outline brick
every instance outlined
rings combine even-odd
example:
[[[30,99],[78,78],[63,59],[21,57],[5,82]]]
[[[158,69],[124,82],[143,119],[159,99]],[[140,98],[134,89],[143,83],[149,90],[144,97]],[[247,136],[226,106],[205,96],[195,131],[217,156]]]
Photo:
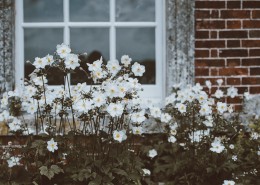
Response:
[[[260,47],[260,40],[243,40],[242,43],[242,47]]]
[[[240,47],[240,40],[227,40],[227,47]]]
[[[218,57],[218,50],[214,49],[212,49],[210,54],[212,54],[209,56],[214,57]]]
[[[196,29],[224,29],[225,27],[225,21],[223,20],[218,20],[220,21],[216,20],[212,21],[213,20],[204,20],[200,21],[196,21]]]
[[[250,30],[249,32],[249,36],[252,38],[260,38],[260,30]]]
[[[248,91],[248,87],[246,86],[240,86],[235,88],[239,89],[238,90],[238,94],[242,94],[247,91]]]
[[[241,21],[239,20],[240,21],[235,20],[237,21],[233,20],[235,21],[227,21],[227,28],[230,29],[240,29],[241,27]]]
[[[195,50],[195,57],[198,58],[205,58],[209,57],[209,50]]]
[[[217,31],[210,31],[210,38],[215,38],[213,39],[217,38],[218,34]]]
[[[249,55],[252,56],[260,56],[260,49],[250,49],[249,51]]]
[[[212,9],[225,8],[225,1],[196,1],[195,4],[195,8],[198,9],[210,9],[210,8]]]
[[[248,32],[246,31],[235,31],[231,30],[233,31],[220,31],[219,34],[219,38],[247,38],[248,36]]]
[[[246,78],[242,78],[242,84],[245,85],[251,85],[260,84],[260,77],[244,77]]]
[[[221,13],[221,18],[226,19],[237,19],[250,18],[250,11],[242,10],[222,10]]]
[[[219,70],[219,75],[222,76],[222,75],[224,76],[239,75],[248,75],[248,69],[246,68],[223,68]]]
[[[240,85],[241,83],[241,82],[240,78],[227,78],[227,84],[230,85]]]
[[[195,47],[198,48],[224,48],[225,46],[225,42],[224,40],[220,41],[214,40],[210,40],[212,41],[196,41],[195,43]]]
[[[195,38],[198,39],[205,38],[209,38],[209,31],[196,31],[195,34]]]
[[[260,8],[260,1],[256,0],[258,1],[251,1],[245,0],[247,1],[243,1],[243,8]]]
[[[244,20],[243,23],[243,28],[260,28],[260,20]]]
[[[243,108],[242,104],[238,104],[240,105],[234,105],[234,110],[240,112],[244,109]]]
[[[220,50],[220,51],[219,53],[220,57],[246,57],[248,56],[248,52],[247,49],[223,49],[225,50]]]
[[[241,1],[227,1],[227,7],[228,9],[241,8]]]
[[[230,67],[240,66],[240,59],[227,59],[227,66]]]
[[[209,69],[207,68],[195,68],[195,76],[209,76]]]
[[[260,94],[260,85],[257,87],[252,87],[248,88],[251,90],[249,90],[250,94]]]
[[[256,68],[250,68],[250,75],[259,75],[260,77],[260,66]]]
[[[260,10],[253,10],[252,13],[252,17],[253,19],[258,18],[260,18]]]
[[[238,96],[233,98],[227,97],[227,103],[230,104],[241,104],[242,103],[242,99]]]
[[[242,66],[255,66],[259,65],[260,67],[260,58],[256,59],[252,59],[248,58],[246,59],[242,59]]]
[[[195,17],[198,19],[203,19],[207,18],[205,19],[212,18],[218,18],[219,16],[219,11],[217,10],[211,10],[213,11],[205,10],[196,10],[195,13]]]
[[[219,70],[216,68],[211,68],[210,71],[211,71],[210,75],[211,73],[211,76],[219,76]]]
[[[225,60],[223,59],[202,59],[200,60],[195,60],[195,66],[198,67],[213,67],[211,66],[216,67],[220,67],[225,65]]]

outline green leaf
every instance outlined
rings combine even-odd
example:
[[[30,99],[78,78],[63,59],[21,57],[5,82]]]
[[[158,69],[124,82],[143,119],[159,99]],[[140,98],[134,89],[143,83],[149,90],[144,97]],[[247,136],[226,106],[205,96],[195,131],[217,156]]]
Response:
[[[39,168],[40,170],[40,174],[45,176],[50,179],[48,180],[51,180],[54,176],[55,175],[53,171],[48,169],[46,166],[43,166]]]
[[[112,172],[113,172],[117,174],[122,175],[126,177],[129,175],[123,170],[118,168],[114,168],[113,170],[112,168]]]
[[[61,172],[64,173],[63,168],[62,170],[59,166],[55,165],[52,165],[50,168],[50,170],[54,172],[54,174],[57,174]]]

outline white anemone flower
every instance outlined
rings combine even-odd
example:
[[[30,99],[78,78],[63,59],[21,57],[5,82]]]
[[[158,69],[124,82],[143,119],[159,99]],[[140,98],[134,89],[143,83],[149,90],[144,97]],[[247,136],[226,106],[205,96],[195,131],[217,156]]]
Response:
[[[91,109],[92,109],[93,100],[80,99],[75,105],[75,109],[79,111],[80,112],[86,113]]]
[[[228,88],[227,91],[227,95],[231,97],[232,98],[233,98],[238,95],[238,89],[232,86]]]
[[[132,59],[127,55],[123,55],[121,58],[121,63],[126,67],[128,67],[131,63]]]
[[[151,158],[153,158],[158,155],[157,151],[154,149],[152,149],[148,151],[148,156]]]
[[[168,123],[172,118],[170,114],[166,113],[162,113],[161,116],[161,122]]]
[[[33,81],[35,85],[42,86],[42,85],[47,83],[48,82],[46,77],[44,76],[41,76],[33,78]]]
[[[211,81],[207,80],[205,83],[209,90],[210,89],[211,89],[212,86]]]
[[[107,111],[112,117],[121,116],[123,112],[124,108],[122,104],[110,103],[107,108]]]
[[[27,112],[31,114],[34,114],[37,110],[38,107],[36,103],[29,103],[27,106]]]
[[[222,98],[224,95],[223,91],[219,89],[217,89],[214,95],[215,95],[216,98]]]
[[[91,71],[101,70],[101,66],[103,62],[102,56],[100,59],[93,62],[93,64],[87,64],[88,66],[88,70]]]
[[[47,65],[51,65],[54,61],[54,60],[53,56],[48,54],[45,58],[46,58]]]
[[[185,105],[181,103],[177,103],[175,107],[176,108],[177,108],[180,113],[185,113],[186,111],[186,105]]]
[[[74,70],[75,68],[80,66],[79,61],[79,59],[77,55],[75,54],[68,54],[65,59],[65,64],[67,69],[71,69]]]
[[[43,68],[45,68],[46,64],[47,66],[47,62],[46,58],[42,58],[36,57],[34,62],[33,65],[34,65],[36,69]]]
[[[231,180],[224,180],[223,184],[221,185],[235,185],[235,182]]]
[[[117,85],[112,83],[109,83],[106,87],[105,92],[106,90],[106,95],[111,98],[116,97],[118,96],[119,92],[118,93],[119,90]]]
[[[172,135],[168,137],[168,142],[173,143],[174,143],[176,142],[176,138]]]
[[[211,148],[209,149],[213,152],[217,153],[221,153],[225,148],[223,144],[222,144],[220,139],[219,138],[215,138],[215,139],[211,144]]]
[[[49,151],[54,153],[55,150],[58,150],[57,142],[55,142],[53,138],[47,142],[47,148]]]
[[[227,109],[227,104],[226,103],[218,102],[217,103],[217,109],[220,114],[223,114],[226,110],[227,112],[228,107]]]
[[[133,72],[135,76],[143,76],[143,74],[145,71],[145,66],[138,64],[140,63],[135,62],[133,66],[132,64],[131,70],[132,68],[132,72]]]
[[[136,123],[141,123],[145,121],[146,119],[145,115],[144,117],[145,112],[143,111],[139,111],[141,112],[132,113],[131,118],[132,121]]]
[[[112,60],[114,61],[108,61],[107,65],[106,66],[108,70],[111,74],[115,75],[119,72],[117,71],[120,71],[121,67],[119,64],[120,63],[116,60]]]
[[[93,98],[94,106],[99,107],[105,104],[106,102],[106,96],[104,94],[100,93],[96,93],[98,92],[94,93],[93,94]]]
[[[11,168],[17,165],[20,165],[20,157],[15,157],[14,156],[10,157],[7,161],[9,169],[10,168]]]
[[[211,107],[206,103],[205,103],[201,105],[201,107],[200,111],[199,111],[201,116],[209,116],[212,112]]]
[[[138,135],[142,135],[143,133],[143,128],[140,126],[136,127],[132,127],[132,130],[133,134]]]
[[[11,131],[15,131],[15,132],[21,129],[21,120],[18,119],[14,117],[12,122],[10,123],[9,124],[9,128]]]
[[[62,43],[62,44],[56,46],[57,51],[56,49],[56,51],[61,58],[66,58],[67,56],[71,51],[71,50],[67,45]]]
[[[153,116],[155,118],[160,118],[161,116],[161,109],[157,107],[151,107],[150,110],[151,116]]]
[[[146,176],[150,176],[151,175],[151,171],[147,169],[142,169],[143,171],[143,175]]]
[[[123,141],[127,139],[126,132],[125,130],[119,130],[121,131],[114,130],[113,133],[113,139],[121,143]]]
[[[223,82],[223,79],[218,79],[217,82],[218,86],[221,86]]]

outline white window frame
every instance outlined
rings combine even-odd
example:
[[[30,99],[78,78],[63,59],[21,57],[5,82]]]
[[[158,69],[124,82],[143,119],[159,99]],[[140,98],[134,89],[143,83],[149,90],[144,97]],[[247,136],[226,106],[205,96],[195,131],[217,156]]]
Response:
[[[105,27],[111,29],[109,30],[110,48],[109,46],[110,54],[110,60],[116,59],[116,28],[123,27],[155,27],[155,49],[156,71],[156,84],[144,85],[143,86],[144,91],[141,94],[142,97],[158,101],[162,100],[165,96],[166,90],[166,67],[165,63],[166,59],[166,50],[165,46],[166,42],[165,35],[165,0],[155,0],[155,22],[115,22],[115,6],[116,0],[110,0],[110,22],[69,22],[69,0],[63,0],[63,10],[64,22],[24,22],[23,17],[23,0],[15,0],[15,66],[15,84],[18,89],[21,85],[21,81],[24,77],[24,60],[25,62],[24,53],[24,28],[64,28],[63,43],[70,45],[70,28],[77,28],[100,27]]]

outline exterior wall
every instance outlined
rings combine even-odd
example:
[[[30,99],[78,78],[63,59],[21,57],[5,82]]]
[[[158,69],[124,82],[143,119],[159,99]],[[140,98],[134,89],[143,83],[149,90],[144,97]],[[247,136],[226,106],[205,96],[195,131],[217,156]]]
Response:
[[[195,9],[196,24],[195,29],[195,78],[197,82],[205,83],[203,82],[209,78],[213,83],[216,79],[223,78],[225,86],[234,86],[238,88],[240,94],[246,90],[253,94],[260,93],[260,1],[242,0],[196,0]],[[233,98],[226,101],[238,105],[242,102],[240,98]]]
[[[0,3],[0,94],[6,91],[12,90],[14,83],[14,62],[13,58],[14,44],[14,5],[12,0],[1,0]]]

